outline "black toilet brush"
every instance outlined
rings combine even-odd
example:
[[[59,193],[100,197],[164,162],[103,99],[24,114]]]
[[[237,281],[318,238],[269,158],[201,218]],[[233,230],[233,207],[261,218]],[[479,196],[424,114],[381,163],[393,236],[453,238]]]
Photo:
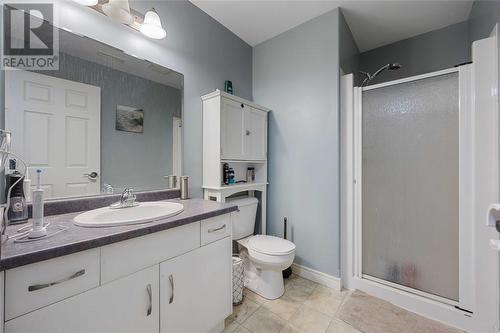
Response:
[[[289,278],[292,273],[292,271],[291,266],[283,270],[282,274],[284,278]],[[284,221],[284,239],[287,239],[287,219],[285,216]]]

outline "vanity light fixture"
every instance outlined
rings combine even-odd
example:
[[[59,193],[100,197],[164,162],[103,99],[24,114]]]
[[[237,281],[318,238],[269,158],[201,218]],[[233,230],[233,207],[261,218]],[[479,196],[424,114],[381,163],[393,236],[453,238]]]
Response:
[[[141,25],[140,30],[144,35],[153,39],[162,39],[166,37],[166,30],[162,27],[161,20],[158,14],[154,8],[153,8],[147,12],[146,12],[143,24]]]
[[[96,11],[111,18],[116,21],[124,24],[150,38],[155,39],[162,39],[166,37],[166,31],[162,25],[160,17],[155,9],[153,8],[147,11],[145,15],[130,7],[129,0],[72,0],[76,3],[87,6]]]
[[[109,0],[109,2],[102,5],[102,9],[105,14],[109,17],[119,22],[127,25],[132,23],[133,19],[130,11],[129,0]]]

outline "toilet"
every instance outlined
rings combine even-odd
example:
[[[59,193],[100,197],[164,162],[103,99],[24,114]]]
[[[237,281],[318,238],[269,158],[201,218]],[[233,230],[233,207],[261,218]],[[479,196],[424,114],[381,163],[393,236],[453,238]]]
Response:
[[[240,256],[243,261],[245,270],[244,285],[249,289],[267,299],[275,299],[281,297],[284,292],[284,285],[282,271],[292,265],[294,259],[296,246],[292,242],[278,237],[263,235],[253,235],[254,231],[258,200],[253,197],[240,197],[236,198],[230,198],[225,201],[238,205],[239,210],[234,215],[232,226],[232,236],[233,240],[237,241],[240,252]]]

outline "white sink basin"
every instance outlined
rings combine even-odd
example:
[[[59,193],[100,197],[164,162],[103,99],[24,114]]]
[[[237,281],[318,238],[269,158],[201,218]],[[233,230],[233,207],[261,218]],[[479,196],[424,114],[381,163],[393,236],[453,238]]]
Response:
[[[142,202],[137,206],[124,208],[114,209],[107,207],[97,209],[85,212],[75,217],[74,220],[75,225],[86,227],[105,227],[135,224],[150,222],[161,219],[170,217],[178,214],[182,212],[184,208],[182,204],[174,202]]]

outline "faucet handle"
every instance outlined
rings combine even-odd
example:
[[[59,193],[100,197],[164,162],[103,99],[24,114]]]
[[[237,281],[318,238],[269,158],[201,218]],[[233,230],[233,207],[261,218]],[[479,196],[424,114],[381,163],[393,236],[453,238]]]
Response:
[[[136,195],[132,192],[135,191],[131,188],[125,188],[125,189],[122,194],[121,201],[124,206],[128,207],[135,206],[136,204]]]
[[[122,198],[123,198],[133,195],[133,191],[135,191],[131,188],[127,187],[123,190],[122,194]]]

